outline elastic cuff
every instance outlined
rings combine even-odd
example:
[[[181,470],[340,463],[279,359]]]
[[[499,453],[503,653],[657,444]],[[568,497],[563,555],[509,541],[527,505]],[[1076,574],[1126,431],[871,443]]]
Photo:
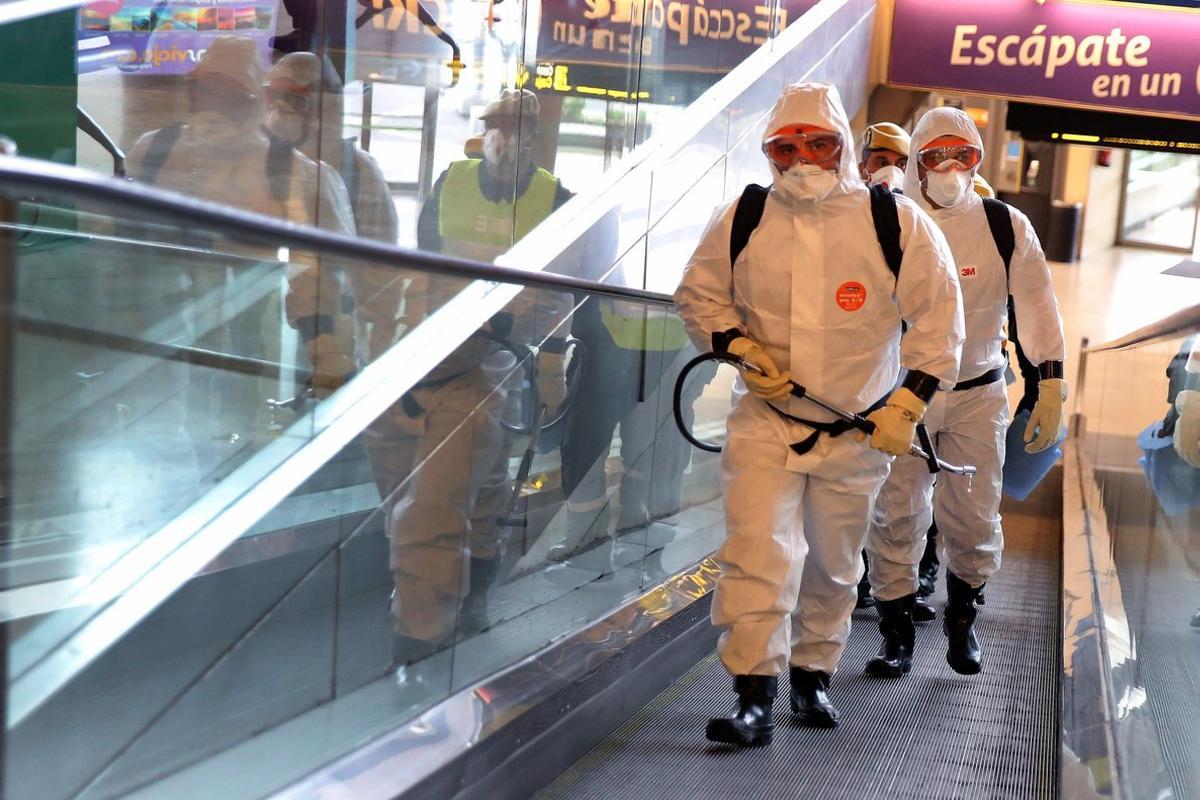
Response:
[[[540,348],[540,352],[559,354],[565,354],[567,347],[568,340],[563,337],[551,337],[544,341]]]
[[[712,335],[712,348],[714,352],[723,353],[728,351],[728,346],[734,339],[745,336],[743,332],[736,328],[732,328],[722,332],[714,332]]]
[[[909,369],[902,383],[902,388],[906,388],[928,405],[938,388],[940,382],[937,378],[919,370]]]
[[[333,319],[325,315],[314,315],[296,319],[292,325],[299,333],[303,341],[307,344],[320,335],[333,333],[334,327]]]
[[[1056,379],[1064,379],[1063,361],[1045,361],[1038,365],[1039,380]]]

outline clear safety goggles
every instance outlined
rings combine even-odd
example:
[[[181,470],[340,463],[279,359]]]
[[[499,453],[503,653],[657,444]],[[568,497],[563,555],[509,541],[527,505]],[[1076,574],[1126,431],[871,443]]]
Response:
[[[951,145],[928,148],[919,152],[920,164],[927,170],[951,169],[968,170],[973,168],[980,163],[982,156],[981,150],[973,145]],[[946,162],[953,162],[947,166],[943,167]]]
[[[791,133],[774,136],[766,140],[763,145],[763,152],[781,172],[785,172],[799,162],[811,164],[824,165],[837,159],[840,155],[843,144],[841,136],[835,133],[825,132],[813,132],[811,133]]]

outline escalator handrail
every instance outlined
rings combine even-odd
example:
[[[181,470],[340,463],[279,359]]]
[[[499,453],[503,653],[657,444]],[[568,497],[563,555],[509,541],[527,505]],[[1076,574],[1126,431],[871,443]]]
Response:
[[[1105,343],[1086,347],[1083,352],[1087,354],[1126,349],[1167,339],[1188,335],[1200,330],[1200,304],[1181,310],[1123,336]]]
[[[47,193],[93,203],[108,209],[118,209],[170,219],[189,229],[206,228],[225,234],[270,241],[273,246],[315,251],[323,256],[368,262],[372,265],[423,272],[470,281],[479,280],[520,285],[530,288],[574,292],[664,306],[674,304],[670,295],[628,287],[616,286],[564,275],[506,267],[329,232],[319,228],[282,221],[269,216],[231,208],[162,189],[94,174],[79,168],[15,156],[0,157],[0,189],[9,195]]]

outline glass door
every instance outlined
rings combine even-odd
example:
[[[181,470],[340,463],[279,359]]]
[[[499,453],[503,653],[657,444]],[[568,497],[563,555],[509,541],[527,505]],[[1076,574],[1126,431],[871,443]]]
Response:
[[[1156,247],[1192,253],[1195,245],[1200,194],[1200,157],[1175,153],[1134,150],[1127,161],[1123,194],[1120,244]]]

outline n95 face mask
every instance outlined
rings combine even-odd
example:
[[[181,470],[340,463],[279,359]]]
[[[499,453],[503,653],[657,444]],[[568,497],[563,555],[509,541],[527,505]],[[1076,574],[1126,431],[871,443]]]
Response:
[[[898,166],[890,165],[879,169],[870,175],[869,185],[885,185],[890,189],[895,190],[902,187],[904,178],[904,173]]]
[[[774,186],[783,196],[793,201],[821,201],[836,187],[838,180],[836,172],[824,169],[816,165],[800,163],[795,165],[785,172],[776,171]]]
[[[927,173],[925,191],[931,201],[944,208],[952,207],[960,202],[971,188],[972,184],[972,174],[969,170],[947,169],[942,171]]]

